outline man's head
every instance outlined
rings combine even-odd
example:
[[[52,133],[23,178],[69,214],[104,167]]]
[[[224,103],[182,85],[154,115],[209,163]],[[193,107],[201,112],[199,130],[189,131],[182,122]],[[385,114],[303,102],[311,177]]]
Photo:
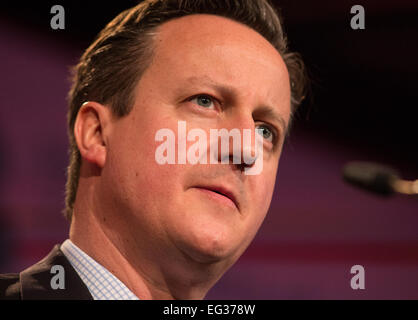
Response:
[[[130,10],[123,12],[108,25],[85,53],[77,67],[73,87],[70,94],[69,129],[71,148],[71,160],[68,174],[66,208],[67,217],[71,219],[79,181],[85,183],[93,194],[94,204],[90,209],[106,234],[130,255],[128,246],[148,252],[148,258],[153,255],[170,255],[175,250],[201,264],[222,262],[222,270],[234,262],[250,243],[268,211],[274,188],[276,174],[283,143],[292,114],[303,95],[303,65],[297,55],[289,53],[279,20],[272,9],[264,0],[232,1],[180,1],[163,1],[147,1]],[[155,159],[156,144],[155,137],[157,130],[164,128],[177,132],[178,121],[186,121],[187,129],[200,128],[209,134],[210,129],[250,129],[254,133],[257,128],[263,128],[263,171],[253,176],[244,175],[241,164],[191,164],[159,165]],[[152,248],[145,248],[147,240]]]

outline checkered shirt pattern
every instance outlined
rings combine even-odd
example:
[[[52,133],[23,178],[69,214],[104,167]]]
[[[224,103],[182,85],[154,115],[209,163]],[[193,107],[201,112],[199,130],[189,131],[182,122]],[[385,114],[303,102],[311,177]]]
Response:
[[[104,267],[98,263],[79,248],[69,239],[66,239],[60,248],[89,290],[94,300],[139,300],[137,296],[130,291],[123,283]]]

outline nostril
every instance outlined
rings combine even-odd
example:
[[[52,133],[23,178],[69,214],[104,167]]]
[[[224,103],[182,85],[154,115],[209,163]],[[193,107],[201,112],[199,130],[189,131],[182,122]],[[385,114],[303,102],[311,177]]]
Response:
[[[250,146],[244,146],[243,148],[243,152],[242,154],[244,165],[248,165],[249,166],[254,164],[258,157],[258,152],[255,150]],[[254,157],[253,155],[254,153]]]

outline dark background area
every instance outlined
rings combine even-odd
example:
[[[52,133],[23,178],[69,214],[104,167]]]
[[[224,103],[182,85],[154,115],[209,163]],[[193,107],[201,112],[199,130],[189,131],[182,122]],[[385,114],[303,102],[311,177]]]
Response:
[[[273,1],[281,10],[291,49],[300,52],[306,63],[312,82],[312,93],[298,111],[294,128],[286,145],[279,168],[277,194],[265,223],[253,244],[240,260],[212,291],[210,298],[418,298],[418,203],[416,198],[398,196],[388,199],[370,195],[346,185],[340,178],[341,167],[349,160],[376,161],[396,167],[404,178],[418,179],[418,80],[418,2],[410,0],[392,1]],[[66,223],[59,213],[63,206],[67,144],[65,122],[68,68],[73,64],[106,23],[123,10],[135,5],[136,1],[84,1],[3,2],[0,8],[0,66],[2,71],[0,94],[1,117],[0,138],[0,218],[3,222],[0,238],[3,259],[0,263],[0,272],[16,271],[28,266],[46,254],[53,244],[66,238]],[[355,264],[364,264],[371,280],[362,293],[351,290],[349,268]],[[366,30],[350,29],[350,8],[357,4],[363,5],[366,15]],[[51,30],[50,25],[50,7],[60,3],[65,9],[65,30]]]

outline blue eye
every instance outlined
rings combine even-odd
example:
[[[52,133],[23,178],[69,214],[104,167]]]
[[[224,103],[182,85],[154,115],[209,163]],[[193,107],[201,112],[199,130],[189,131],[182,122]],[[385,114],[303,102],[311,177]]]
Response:
[[[208,109],[212,109],[215,108],[213,100],[213,98],[207,95],[199,95],[194,98],[190,100],[198,105]]]
[[[260,125],[256,127],[257,132],[261,135],[263,136],[263,138],[271,142],[273,142],[274,137],[274,133],[273,132],[268,126],[264,125]]]

